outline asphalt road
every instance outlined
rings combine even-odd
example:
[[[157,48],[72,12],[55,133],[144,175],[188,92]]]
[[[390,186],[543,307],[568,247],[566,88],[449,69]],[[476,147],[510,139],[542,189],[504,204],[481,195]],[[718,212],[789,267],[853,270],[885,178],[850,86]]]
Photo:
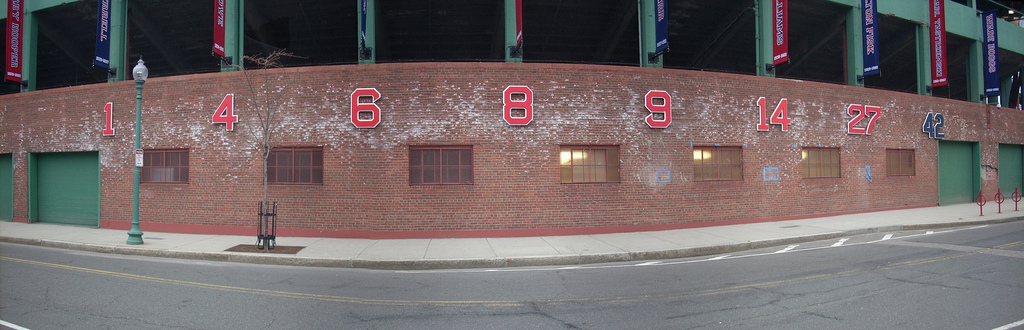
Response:
[[[872,234],[702,258],[561,267],[424,271],[392,271],[272,266],[110,255],[0,243],[0,324],[34,329],[174,328],[187,329],[560,329],[653,329],[674,328],[860,329],[869,328],[928,329],[994,329],[1002,327],[1024,328],[1024,221],[991,226],[922,231]]]

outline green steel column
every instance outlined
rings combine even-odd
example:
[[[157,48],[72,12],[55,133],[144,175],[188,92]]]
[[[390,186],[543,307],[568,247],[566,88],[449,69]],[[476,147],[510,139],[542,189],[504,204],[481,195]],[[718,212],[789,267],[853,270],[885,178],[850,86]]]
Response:
[[[979,40],[971,40],[969,43],[967,61],[967,101],[974,102],[982,102],[981,94],[984,94],[984,62],[982,54],[982,42]],[[980,19],[979,21],[978,30],[981,31]]]
[[[128,37],[127,33],[128,15],[127,17],[128,7],[127,0],[111,0],[110,35],[110,68],[115,71],[115,76],[108,78],[108,82],[123,81],[130,70],[127,61],[127,43]]]
[[[766,67],[773,62],[773,40],[772,35],[774,30],[773,25],[774,9],[771,4],[771,0],[754,0],[755,24],[755,38],[756,42],[755,53],[755,62],[756,72],[758,76],[776,77],[774,71],[769,72]]]
[[[245,65],[243,57],[244,53],[244,0],[227,0],[225,11],[225,35],[224,39],[225,47],[225,56],[231,58],[231,64],[236,65],[243,69]],[[234,71],[239,70],[234,66],[222,66],[221,71]]]
[[[642,67],[650,67],[663,68],[663,62],[660,55],[652,61],[649,54],[654,53],[656,48],[656,33],[655,0],[638,0],[638,12],[640,51],[640,63]]]
[[[523,54],[522,49],[516,50],[517,41],[516,18],[516,0],[504,0],[505,37],[505,46],[503,51],[505,56],[505,62],[514,63],[522,63],[523,59]],[[514,57],[513,55],[513,51],[517,51]]]
[[[930,51],[931,51],[929,26],[926,24],[917,26],[915,31],[916,37],[917,77],[917,93],[920,95],[932,95],[930,88],[931,84],[931,62]]]
[[[361,34],[363,19],[361,14],[362,10],[362,0],[356,0],[357,8],[356,7],[357,21],[356,31],[357,35],[357,40],[360,44],[357,47],[357,56],[359,64],[371,64],[375,63],[376,55],[376,45],[375,41],[376,29],[376,9],[375,0],[366,0],[366,24],[365,41]]]
[[[846,26],[847,62],[847,84],[853,86],[864,86],[863,79],[857,79],[863,77],[864,69],[863,14],[862,4],[856,7],[852,7],[848,9],[846,17]]]
[[[37,83],[36,78],[37,67],[38,29],[38,23],[34,17],[34,13],[26,9],[23,17],[22,36],[23,40],[21,53],[22,59],[22,78],[23,84],[21,88],[22,92],[32,91],[36,90]]]

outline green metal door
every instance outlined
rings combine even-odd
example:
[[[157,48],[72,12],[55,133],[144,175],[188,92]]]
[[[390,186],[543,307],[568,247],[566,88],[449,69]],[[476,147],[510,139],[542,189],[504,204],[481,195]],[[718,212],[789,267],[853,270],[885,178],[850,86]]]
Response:
[[[1020,193],[1024,193],[1024,145],[1000,144],[998,154],[998,171],[999,187],[1003,193],[1008,199],[1016,187]]]
[[[12,154],[0,154],[0,220],[9,221],[13,219],[13,159]]]
[[[939,201],[940,205],[973,202],[980,188],[980,155],[977,143],[971,142],[949,141],[939,140],[938,145],[938,177]]]
[[[100,201],[99,194],[100,177],[99,172],[99,152],[67,152],[65,153],[47,153],[34,155],[34,164],[30,165],[30,171],[34,166],[35,173],[30,175],[30,179],[36,182],[30,182],[30,187],[36,188],[34,193],[30,192],[30,198],[36,198],[28,202],[37,209],[29,213],[36,216],[34,220],[41,222],[92,226],[99,226]]]

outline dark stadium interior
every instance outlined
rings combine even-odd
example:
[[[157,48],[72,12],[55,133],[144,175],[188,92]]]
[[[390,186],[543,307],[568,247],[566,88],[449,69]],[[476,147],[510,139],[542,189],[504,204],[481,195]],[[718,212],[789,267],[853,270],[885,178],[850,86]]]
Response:
[[[377,4],[376,59],[378,63],[421,61],[484,61],[499,62],[504,60],[504,0],[378,0]],[[538,62],[639,65],[637,0],[590,1],[586,0],[528,1],[523,2],[524,62]],[[357,63],[357,2],[245,0],[245,54],[266,54],[276,49],[285,49],[301,57],[285,60],[286,67]],[[663,56],[664,67],[756,74],[753,1],[669,0],[669,52]],[[129,69],[142,55],[153,77],[219,71],[219,60],[212,55],[213,3],[208,0],[150,0],[129,2]],[[97,0],[72,2],[37,12],[39,28],[37,87],[43,89],[106,81],[106,72],[92,65]],[[843,6],[823,1],[790,0],[790,61],[775,68],[777,77],[844,84],[848,79],[845,72],[846,16]],[[920,23],[882,15],[880,20],[881,75],[866,78],[866,87],[916,93],[915,29]],[[949,35],[949,86],[935,89],[934,96],[967,100],[967,39]],[[1003,76],[1019,69],[1024,56],[1005,51],[999,53]],[[997,1],[1006,6],[1024,10],[1024,3],[1017,1]],[[978,10],[995,8],[990,0],[978,0]]]

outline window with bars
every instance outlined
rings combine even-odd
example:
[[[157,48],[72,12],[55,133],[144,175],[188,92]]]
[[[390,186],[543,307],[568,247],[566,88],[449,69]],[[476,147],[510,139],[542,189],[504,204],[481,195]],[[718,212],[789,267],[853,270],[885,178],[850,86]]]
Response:
[[[305,184],[310,185],[323,184],[323,148],[273,148],[270,153],[267,160],[267,181],[271,184]]]
[[[411,185],[460,184],[473,184],[473,153],[472,146],[411,146],[409,150],[409,181]]]
[[[619,146],[561,146],[560,151],[561,183],[585,183],[620,182],[619,169]]]
[[[188,183],[189,175],[189,149],[168,149],[166,150],[144,150],[140,181],[150,183]]]
[[[890,176],[915,176],[915,150],[911,149],[886,149],[886,174]]]
[[[841,177],[840,170],[840,157],[838,148],[809,148],[803,148],[801,153],[803,174],[803,178],[836,178]]]
[[[694,157],[694,181],[714,181],[743,180],[742,171],[742,149],[739,147],[722,147],[707,146],[703,147],[694,147],[693,155]]]

